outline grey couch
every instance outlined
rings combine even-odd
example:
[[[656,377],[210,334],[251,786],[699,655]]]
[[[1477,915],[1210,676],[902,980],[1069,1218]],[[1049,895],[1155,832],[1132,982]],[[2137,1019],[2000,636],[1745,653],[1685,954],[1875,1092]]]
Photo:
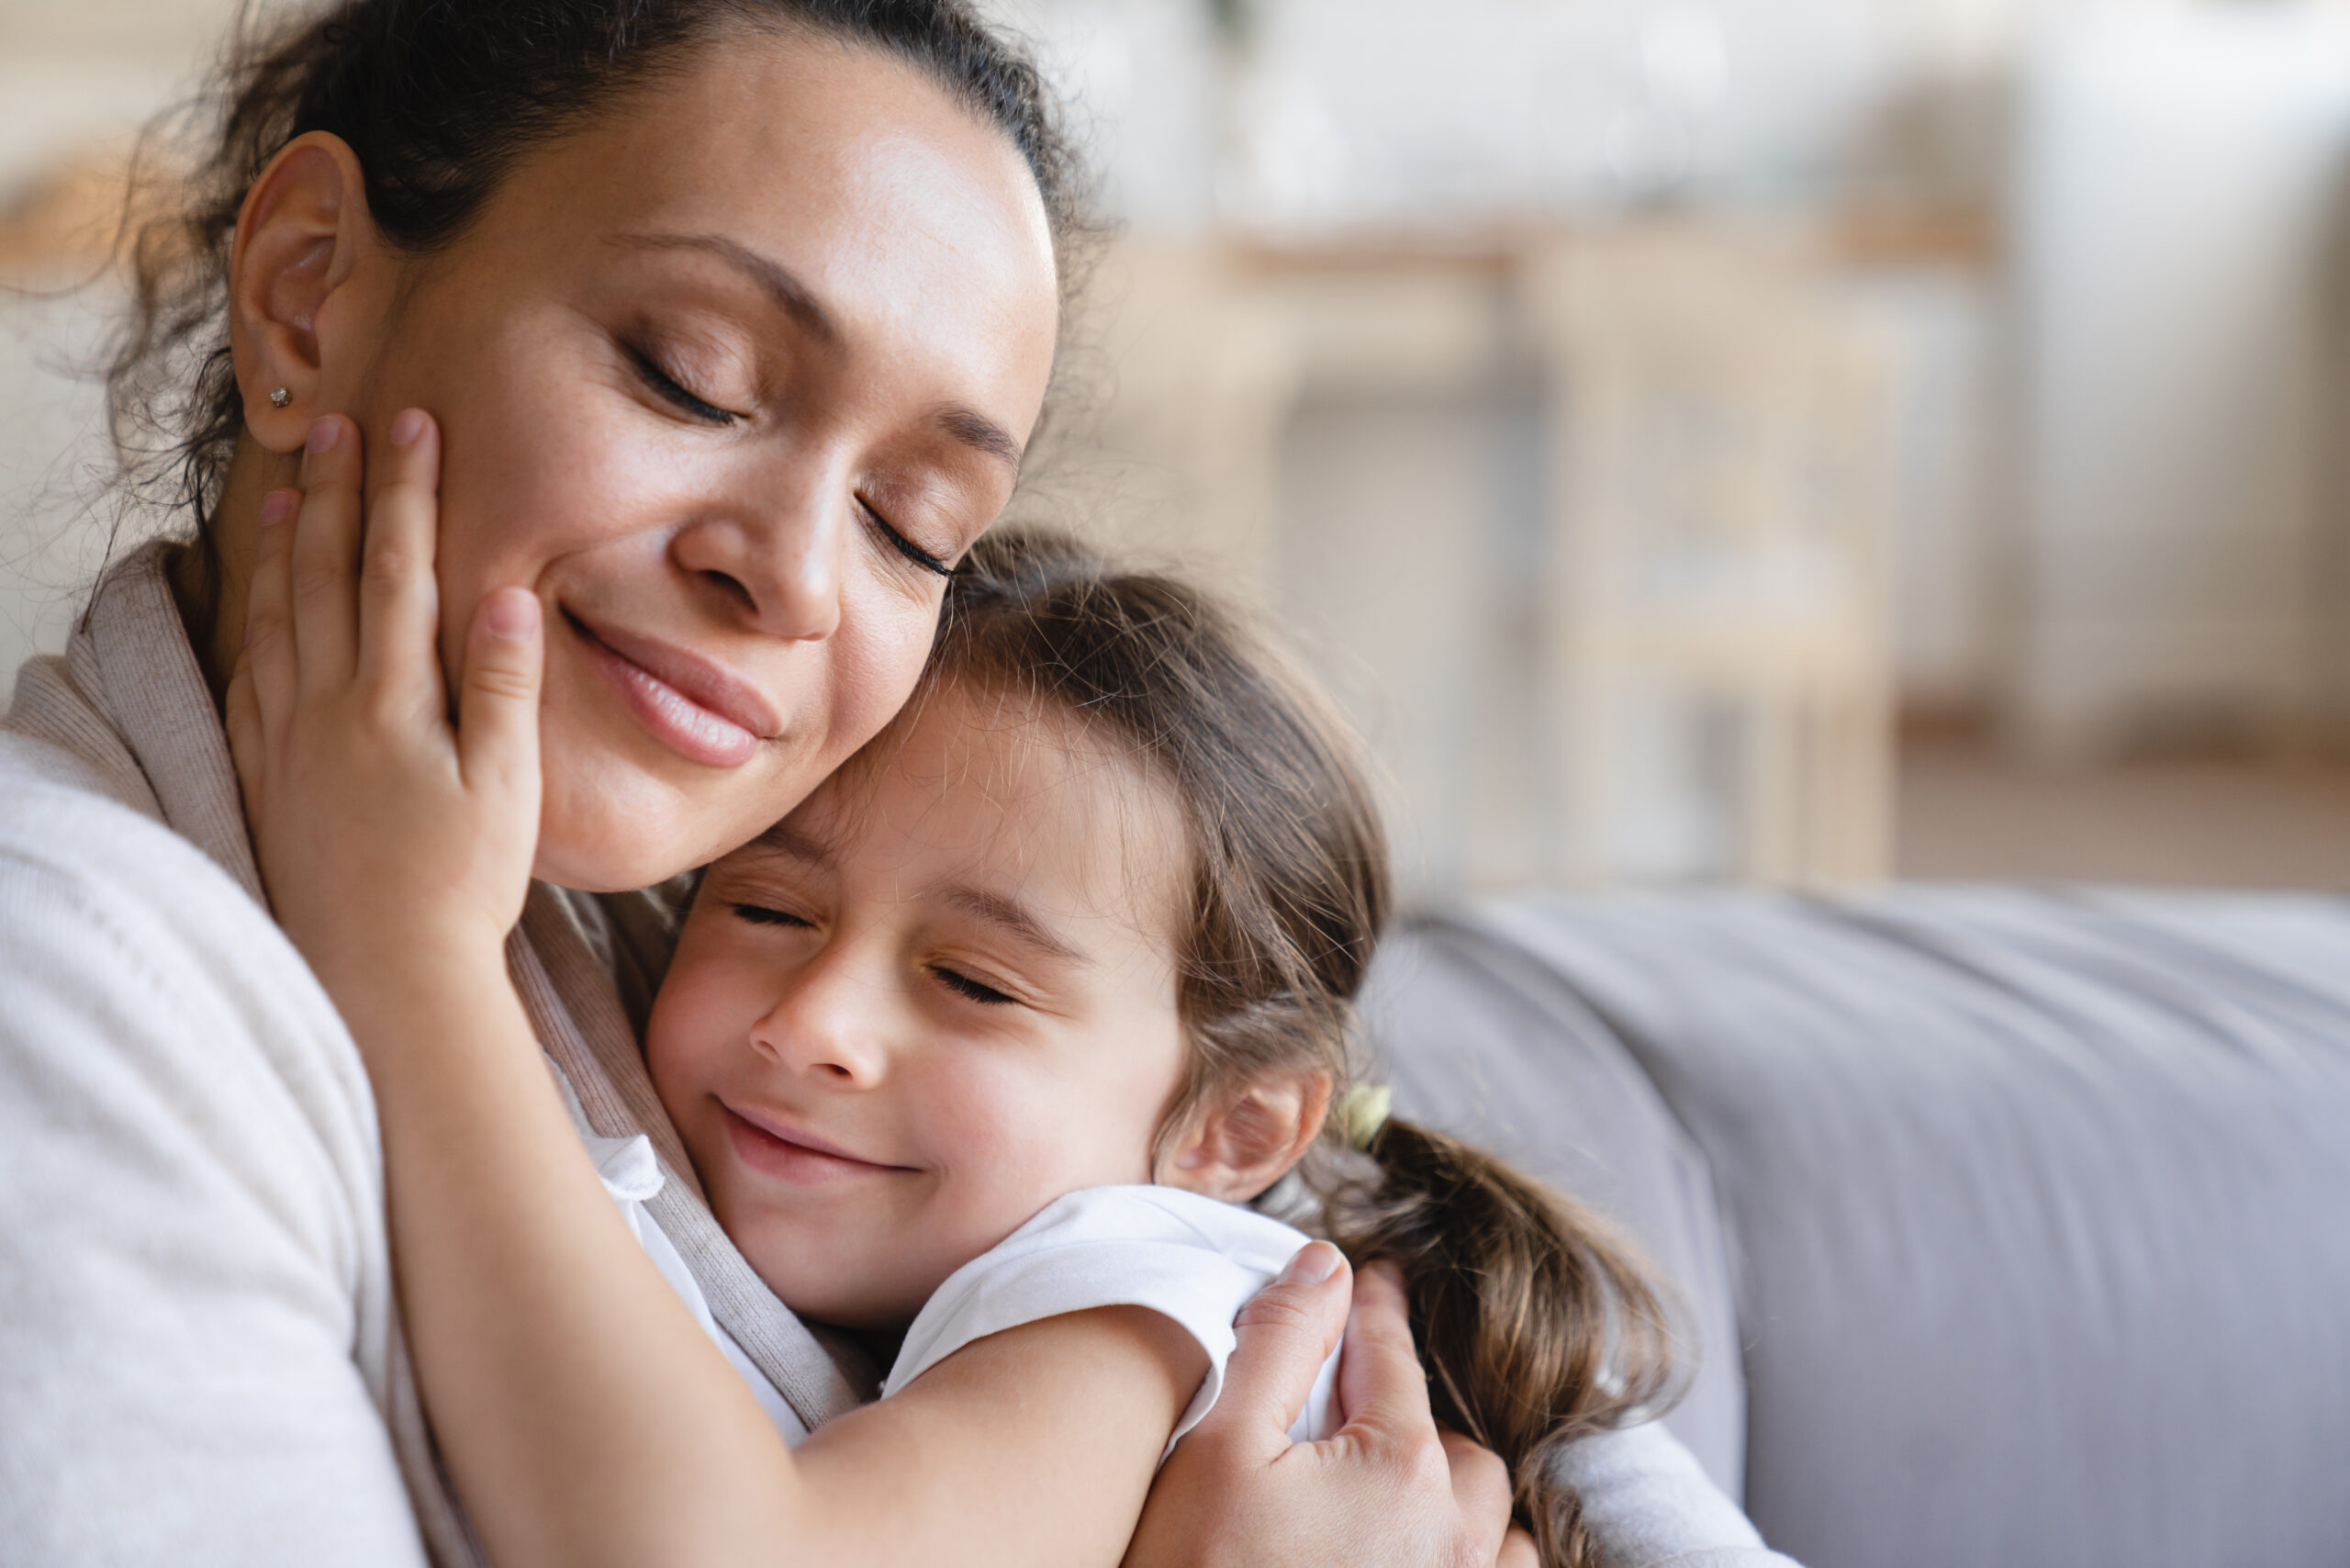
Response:
[[[2324,899],[1905,889],[1837,903],[1753,894],[1496,902],[1408,924],[1382,958],[1369,1012],[1396,1088],[1398,1110],[1485,1140],[1620,1221],[1681,1287],[1703,1360],[1673,1426],[1775,1546],[1813,1567],[2295,1568],[2350,1564],[2350,902]]]

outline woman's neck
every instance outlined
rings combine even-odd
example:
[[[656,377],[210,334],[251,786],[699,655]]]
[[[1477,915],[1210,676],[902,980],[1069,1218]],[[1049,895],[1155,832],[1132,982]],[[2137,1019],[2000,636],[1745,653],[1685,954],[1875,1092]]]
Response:
[[[220,498],[206,528],[217,555],[217,576],[202,552],[193,548],[179,550],[171,566],[171,584],[184,622],[218,708],[224,703],[227,686],[241,647],[257,543],[261,500],[272,490],[295,484],[299,474],[297,456],[269,452],[241,432]]]

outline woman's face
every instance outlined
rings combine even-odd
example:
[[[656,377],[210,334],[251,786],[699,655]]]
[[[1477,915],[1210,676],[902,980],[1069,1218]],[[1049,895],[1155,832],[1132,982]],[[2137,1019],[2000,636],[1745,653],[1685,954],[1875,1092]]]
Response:
[[[440,571],[446,658],[484,591],[520,584],[540,595],[549,633],[542,734],[546,792],[536,873],[576,889],[644,885],[722,855],[775,821],[883,724],[909,693],[927,653],[945,583],[942,576],[1005,505],[1046,389],[1058,309],[1048,225],[1031,174],[1008,139],[912,69],[882,54],[823,40],[746,35],[520,164],[456,244],[408,266],[372,362],[326,394],[373,432],[411,404],[433,412],[443,432]]]

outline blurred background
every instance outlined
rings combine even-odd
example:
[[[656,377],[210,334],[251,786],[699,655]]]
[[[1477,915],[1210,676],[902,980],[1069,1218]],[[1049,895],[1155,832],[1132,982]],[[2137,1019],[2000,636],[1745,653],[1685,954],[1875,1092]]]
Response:
[[[2350,888],[2350,264],[2340,223],[2350,185],[2350,0],[994,0],[1071,95],[1116,218],[1070,358],[1076,398],[1017,510],[1191,568],[1252,599],[1303,644],[1378,751],[1407,882],[1420,894],[1518,886],[1737,879],[1824,887],[1895,876]],[[117,518],[92,363],[115,297],[89,276],[130,129],[193,83],[234,7],[218,0],[0,0],[0,670],[58,644]]]

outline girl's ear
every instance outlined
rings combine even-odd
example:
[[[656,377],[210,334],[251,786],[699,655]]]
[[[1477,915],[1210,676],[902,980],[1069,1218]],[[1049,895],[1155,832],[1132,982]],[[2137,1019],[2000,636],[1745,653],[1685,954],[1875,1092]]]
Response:
[[[1322,1128],[1330,1103],[1332,1081],[1329,1072],[1315,1070],[1267,1074],[1195,1111],[1160,1158],[1154,1181],[1229,1202],[1246,1202],[1273,1184],[1302,1158]]]
[[[330,302],[381,249],[366,204],[362,171],[349,145],[328,132],[312,132],[297,138],[275,155],[247,194],[235,231],[229,269],[230,343],[248,428],[263,448],[284,454],[300,450],[312,420],[325,410],[321,382],[331,351],[357,352],[360,345],[335,343],[336,329],[353,317],[330,310]]]

